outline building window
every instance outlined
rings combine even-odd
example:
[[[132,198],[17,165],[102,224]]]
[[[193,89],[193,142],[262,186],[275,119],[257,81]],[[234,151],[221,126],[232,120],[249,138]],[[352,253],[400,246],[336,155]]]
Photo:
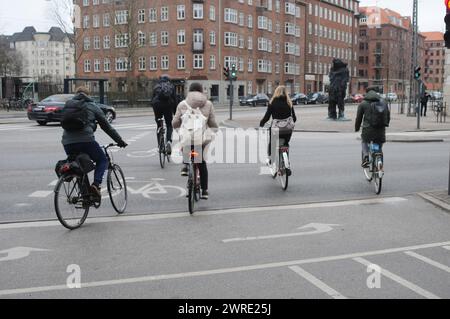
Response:
[[[168,70],[169,68],[169,56],[165,55],[166,56],[161,56],[161,69],[164,70]]]
[[[146,34],[140,31],[138,33],[138,45],[141,47],[145,46],[146,42]]]
[[[89,50],[90,48],[90,39],[89,37],[85,37],[84,40],[84,50]]]
[[[209,66],[210,70],[215,70],[216,68],[216,60],[215,55],[210,55],[210,59],[209,62],[210,60]]]
[[[138,65],[139,71],[145,71],[146,69],[146,58],[144,57],[139,57],[138,60]]]
[[[237,10],[229,8],[225,8],[225,16],[224,21],[227,23],[232,23],[237,24],[238,22],[238,14]]]
[[[169,32],[167,31],[161,31],[161,45],[166,46],[169,44]]]
[[[115,12],[115,24],[118,25],[127,24],[128,22],[128,10],[119,10]]]
[[[110,17],[109,13],[107,13],[103,15],[103,26],[105,27],[109,27],[110,25]]]
[[[158,64],[157,56],[151,56],[150,59],[150,70],[157,70],[157,62]]]
[[[128,58],[124,57],[120,57],[122,58],[116,58],[116,71],[120,71],[119,72],[123,71],[127,71],[128,69]]]
[[[216,19],[215,6],[211,5],[210,4],[209,14],[209,18],[211,21],[215,21]]]
[[[100,37],[98,36],[94,36],[94,49],[98,50],[99,48],[100,50]]]
[[[109,35],[105,35],[103,41],[103,45],[104,49],[109,49],[110,47],[110,37]]]
[[[215,31],[210,31],[210,44],[211,46],[216,45],[216,35]]]
[[[196,69],[202,69],[204,68],[203,59],[203,54],[194,54],[193,57],[193,68]]]
[[[180,44],[185,44],[185,30],[177,30],[177,44],[182,45]]]
[[[91,72],[91,61],[89,60],[85,60],[84,63],[84,72],[86,73]]]
[[[178,55],[177,58],[177,69],[185,69],[186,65],[185,64],[185,55]]]
[[[95,59],[94,62],[94,72],[100,72],[100,61],[99,59]]]
[[[157,46],[158,39],[157,34],[156,32],[151,32],[150,35],[150,40],[149,42],[150,46]]]
[[[177,5],[177,20],[184,20],[185,18],[185,5]]]
[[[140,9],[138,12],[138,23],[145,23],[146,20],[145,15],[145,9]]]
[[[110,59],[106,58],[104,60],[104,72],[110,72],[111,68],[110,67]]]
[[[167,7],[161,7],[161,21],[168,21],[169,19],[169,8]]]
[[[201,3],[194,3],[193,6],[193,18],[196,19],[203,19],[203,4]]]

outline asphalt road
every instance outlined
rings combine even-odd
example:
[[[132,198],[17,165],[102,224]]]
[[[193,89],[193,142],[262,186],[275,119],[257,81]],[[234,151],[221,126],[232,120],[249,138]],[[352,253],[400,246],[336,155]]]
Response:
[[[385,176],[382,196],[374,195],[373,187],[365,181],[360,166],[360,146],[356,134],[296,133],[292,139],[290,156],[294,172],[285,193],[277,181],[262,173],[262,163],[210,164],[210,200],[199,202],[199,211],[192,216],[187,213],[187,201],[184,197],[185,178],[179,175],[180,165],[171,163],[163,171],[152,151],[156,146],[155,130],[151,119],[132,117],[117,120],[114,125],[131,145],[114,153],[115,160],[122,166],[128,179],[130,197],[127,213],[117,217],[107,199],[99,210],[92,210],[85,225],[76,231],[67,231],[55,219],[52,192],[56,178],[53,171],[56,161],[65,157],[60,144],[61,127],[55,125],[40,127],[32,123],[0,125],[0,139],[3,147],[0,164],[2,180],[0,187],[0,298],[450,298],[450,215],[416,196],[417,192],[447,187],[449,143],[390,143],[385,146]],[[109,143],[108,136],[98,133],[99,143]],[[80,279],[81,289],[69,288]],[[218,120],[227,117],[223,111]],[[264,110],[254,110],[255,116]]]
[[[283,192],[278,182],[265,175],[260,175],[264,165],[260,163],[243,164],[237,162],[237,154],[233,163],[209,164],[210,186],[210,200],[200,202],[199,210],[239,207],[278,205],[307,202],[361,198],[374,196],[371,185],[365,182],[360,167],[360,145],[356,134],[295,133],[291,142],[290,156],[293,172],[288,190]],[[0,221],[17,221],[55,218],[52,197],[52,191],[56,182],[54,168],[56,161],[66,157],[60,144],[61,128],[55,124],[43,128],[31,122],[22,124],[0,125],[0,137],[3,150],[1,154],[0,169],[3,178],[0,187],[2,203],[0,210]],[[135,214],[169,212],[182,212],[187,210],[187,203],[184,197],[186,179],[180,176],[180,164],[169,163],[164,170],[160,168],[156,148],[155,126],[151,119],[133,117],[116,120],[115,127],[131,145],[127,148],[114,153],[115,161],[121,165],[129,182],[130,198],[127,213]],[[395,196],[409,194],[421,191],[446,188],[448,171],[449,143],[388,143],[385,147],[385,172],[383,196]],[[110,204],[106,200],[99,210],[92,212],[93,216],[113,215]],[[102,131],[97,136],[99,143],[109,143],[110,139]],[[251,152],[265,153],[265,145],[260,145]]]

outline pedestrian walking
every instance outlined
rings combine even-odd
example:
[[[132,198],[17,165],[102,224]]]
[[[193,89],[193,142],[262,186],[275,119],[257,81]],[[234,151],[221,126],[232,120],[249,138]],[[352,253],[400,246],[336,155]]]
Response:
[[[340,120],[345,120],[344,112],[345,108],[345,103],[344,101],[346,93],[347,85],[349,81],[349,70],[347,64],[339,59],[333,59],[333,64],[329,75],[330,81],[329,96],[328,119],[333,120],[339,119]],[[336,105],[339,110],[339,115],[337,118]]]
[[[420,112],[421,116],[427,117],[426,116],[427,108],[427,104],[430,97],[430,95],[426,92],[422,95],[421,100],[421,108]]]

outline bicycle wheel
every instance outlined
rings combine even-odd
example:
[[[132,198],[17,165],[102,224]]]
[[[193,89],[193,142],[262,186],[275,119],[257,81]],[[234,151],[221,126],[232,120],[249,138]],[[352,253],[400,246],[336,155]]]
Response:
[[[160,132],[159,143],[159,157],[161,168],[164,168],[165,165],[166,153],[165,145],[164,140],[164,131]]]
[[[194,213],[195,199],[195,193],[194,174],[194,165],[192,164],[191,163],[189,169],[188,186],[188,197],[189,213],[192,215]]]
[[[374,167],[373,169],[374,171],[373,176],[375,191],[378,196],[381,192],[382,186],[382,175],[383,177],[381,170],[383,169],[377,165],[382,165],[381,162],[381,160],[377,157],[376,156],[375,161]]]
[[[285,162],[283,156],[283,155],[280,151],[279,158],[279,163],[280,169],[279,167],[278,175],[282,189],[285,191],[287,189],[288,185],[288,175],[286,171]]]
[[[108,170],[107,181],[107,187],[109,196],[113,207],[118,214],[123,214],[125,210],[127,205],[127,190],[125,177],[123,172],[119,165],[113,164],[111,168]]]
[[[55,187],[54,194],[54,199],[55,211],[58,219],[63,226],[71,230],[78,228],[84,223],[88,215],[90,204],[84,200],[87,198],[83,195],[83,190],[80,179],[75,176],[70,176],[62,175],[60,178]]]

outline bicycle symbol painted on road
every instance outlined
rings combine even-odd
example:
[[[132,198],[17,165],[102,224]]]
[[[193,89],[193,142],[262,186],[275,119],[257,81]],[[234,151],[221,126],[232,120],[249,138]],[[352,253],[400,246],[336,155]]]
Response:
[[[143,197],[154,200],[171,200],[177,198],[182,197],[186,195],[186,190],[182,187],[171,185],[164,185],[160,183],[166,179],[161,178],[152,178],[150,182],[148,181],[142,181],[134,180],[134,178],[127,178],[127,188],[130,194],[142,195]],[[135,188],[129,184],[136,184],[138,183],[147,183],[139,188]]]

